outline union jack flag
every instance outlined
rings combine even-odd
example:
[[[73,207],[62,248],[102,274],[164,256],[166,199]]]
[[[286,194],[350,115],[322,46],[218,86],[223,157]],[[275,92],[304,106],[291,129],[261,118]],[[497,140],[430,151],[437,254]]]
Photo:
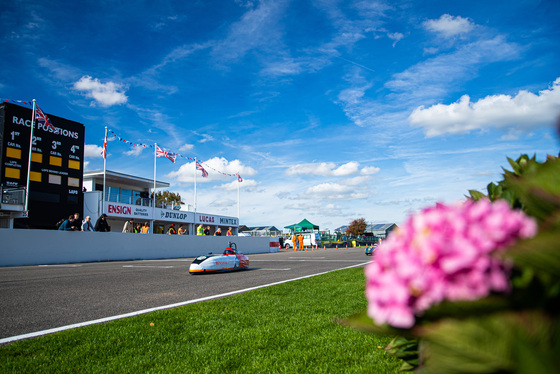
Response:
[[[158,146],[156,144],[156,157],[166,157],[174,163],[175,163],[176,158],[176,154],[171,153],[163,150]]]
[[[242,177],[238,174],[236,174],[238,178],[238,182],[242,182],[243,181]]]
[[[36,114],[36,120],[41,124],[44,126],[48,127],[50,129],[54,132],[56,131],[55,127],[45,113],[40,109],[38,105],[36,105],[35,116]]]
[[[208,173],[197,161],[196,164],[196,170],[198,170],[202,171],[202,176],[204,177],[208,177]]]

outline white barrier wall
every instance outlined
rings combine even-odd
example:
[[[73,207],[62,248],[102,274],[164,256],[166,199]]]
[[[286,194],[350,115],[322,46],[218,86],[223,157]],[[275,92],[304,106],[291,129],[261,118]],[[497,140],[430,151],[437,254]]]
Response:
[[[39,265],[107,261],[141,260],[194,257],[211,252],[216,253],[221,253],[230,241],[236,243],[239,250],[245,254],[272,252],[278,250],[278,239],[269,237],[233,237],[158,235],[129,234],[116,232],[77,232],[48,230],[0,229],[0,266],[16,266]]]

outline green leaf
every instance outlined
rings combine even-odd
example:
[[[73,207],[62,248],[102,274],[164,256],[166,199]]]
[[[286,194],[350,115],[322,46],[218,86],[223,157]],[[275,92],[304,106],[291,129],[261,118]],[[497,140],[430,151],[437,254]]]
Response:
[[[487,197],[484,194],[476,190],[469,190],[470,197],[474,200],[477,201],[481,199]]]
[[[541,233],[530,239],[524,240],[517,243],[513,246],[508,248],[506,256],[512,258],[516,266],[522,268],[529,268],[533,270],[536,275],[544,279],[549,279],[555,282],[560,280],[560,231],[550,231]]]
[[[339,324],[356,329],[365,332],[369,333],[385,335],[389,336],[402,335],[411,338],[413,337],[410,332],[410,330],[394,328],[386,324],[380,325],[375,324],[373,320],[367,315],[367,309],[360,312],[349,317],[344,319],[339,319],[335,321]]]
[[[450,319],[424,327],[422,336],[425,359],[423,363],[427,372],[440,373],[480,373],[503,372],[536,373],[557,372],[560,362],[560,358],[555,351],[555,342],[558,338],[558,323],[541,312],[535,311],[521,313],[505,312],[479,317],[474,317],[462,320]]]
[[[489,197],[492,201],[497,199],[498,198],[499,198],[502,193],[502,189],[501,186],[499,186],[491,182],[487,187],[488,195]]]
[[[525,211],[529,214],[541,220],[545,220],[548,216],[557,212],[560,208],[560,159],[550,159],[542,164],[531,161],[529,170],[521,177],[506,173],[504,180],[504,185],[507,190],[513,192],[521,202]]]
[[[417,325],[421,325],[432,321],[437,321],[442,319],[451,317],[456,318],[464,318],[475,315],[482,315],[489,314],[508,309],[511,305],[506,295],[490,295],[492,296],[473,301],[459,301],[453,302],[445,301],[432,307],[424,312],[423,316],[418,319]]]

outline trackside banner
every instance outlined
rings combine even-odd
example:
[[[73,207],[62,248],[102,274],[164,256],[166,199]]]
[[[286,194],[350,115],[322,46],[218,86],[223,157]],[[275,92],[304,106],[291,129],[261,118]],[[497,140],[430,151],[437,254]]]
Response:
[[[235,217],[221,216],[175,210],[170,210],[158,208],[153,209],[152,207],[118,203],[109,202],[105,202],[105,211],[108,216],[122,218],[131,218],[141,220],[150,220],[185,223],[191,223],[208,225],[213,226],[223,226],[238,227],[238,219]]]

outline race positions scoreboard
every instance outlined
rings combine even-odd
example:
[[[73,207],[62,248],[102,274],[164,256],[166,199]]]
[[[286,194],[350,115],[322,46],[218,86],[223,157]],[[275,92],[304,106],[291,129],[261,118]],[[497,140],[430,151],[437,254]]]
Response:
[[[29,219],[22,226],[34,228],[53,228],[57,221],[75,212],[82,213],[83,207],[82,179],[83,173],[84,136],[85,130],[83,124],[52,115],[47,114],[55,129],[35,122],[32,142],[31,138],[32,109],[4,102],[0,106],[0,133],[1,161],[0,184],[4,187],[26,187],[27,178],[30,142],[32,146],[29,197]]]

